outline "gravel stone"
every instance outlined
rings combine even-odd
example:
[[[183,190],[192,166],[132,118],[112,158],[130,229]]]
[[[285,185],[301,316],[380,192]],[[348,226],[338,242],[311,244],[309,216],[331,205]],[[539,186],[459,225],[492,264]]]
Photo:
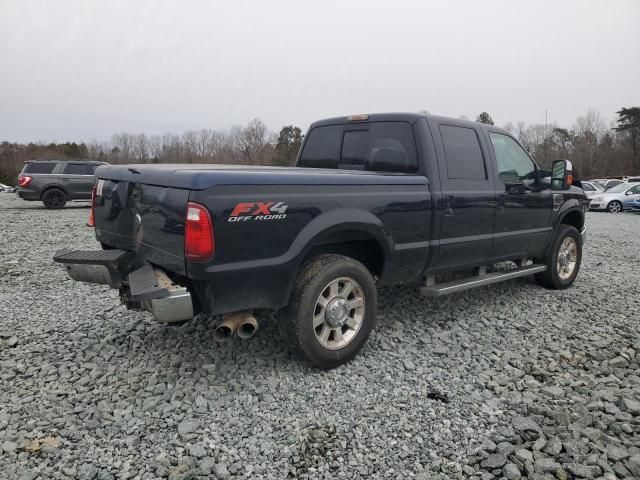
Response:
[[[520,471],[516,465],[512,463],[507,463],[504,467],[502,472],[507,479],[508,480],[517,480],[521,478],[521,474]]]
[[[640,216],[587,213],[588,237],[577,282],[570,290],[548,291],[525,278],[426,301],[413,287],[383,287],[379,293],[378,322],[362,354],[349,364],[330,372],[317,372],[288,351],[278,333],[277,314],[259,313],[260,329],[253,339],[216,344],[212,337],[215,320],[199,317],[178,328],[158,324],[145,312],[125,311],[116,291],[104,286],[74,282],[50,259],[57,248],[98,249],[93,230],[84,226],[89,211],[85,203],[75,202],[60,210],[45,210],[42,205],[0,193],[0,458],[0,478],[45,478],[140,479],[261,478],[445,479],[574,478],[640,478],[640,342],[637,325],[637,265],[629,259],[640,250]],[[48,436],[60,442],[56,449],[40,441]]]
[[[555,386],[548,386],[543,388],[542,388],[540,392],[544,395],[554,399],[559,399],[564,397],[565,393],[563,389],[559,387]]]
[[[606,449],[606,453],[608,458],[613,461],[616,462],[623,459],[627,458],[629,455],[627,449],[613,445],[609,445]]]
[[[552,456],[556,456],[561,452],[562,448],[562,442],[558,437],[554,437],[548,441],[543,449],[544,452]]]
[[[596,465],[585,465],[573,463],[564,464],[564,468],[569,472],[577,477],[591,479],[596,477],[600,475],[602,471],[600,467]]]
[[[1,448],[5,453],[13,453],[17,450],[18,446],[18,444],[14,442],[10,441],[6,441],[2,443]]]
[[[631,415],[636,416],[640,415],[640,402],[629,398],[623,398],[622,401],[622,408],[631,414]]]
[[[206,457],[207,455],[207,451],[203,446],[199,444],[197,444],[189,446],[189,454],[194,457],[201,458]]]
[[[185,436],[194,432],[200,427],[200,422],[195,419],[186,419],[181,422],[178,426],[178,431],[181,436]]]
[[[493,454],[486,458],[484,462],[483,461],[483,466],[491,470],[500,468],[506,464],[507,460],[506,455],[499,453]]]
[[[635,454],[629,458],[626,464],[627,469],[636,477],[640,478],[640,454]]]
[[[539,458],[534,463],[534,468],[537,473],[550,473],[555,474],[555,472],[561,468],[560,464],[551,458]]]

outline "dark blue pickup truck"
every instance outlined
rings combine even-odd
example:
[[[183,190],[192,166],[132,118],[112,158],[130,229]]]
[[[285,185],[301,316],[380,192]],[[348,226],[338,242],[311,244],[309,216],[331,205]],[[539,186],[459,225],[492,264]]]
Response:
[[[582,190],[572,184],[571,164],[564,160],[555,161],[551,177],[544,177],[531,157],[510,133],[489,125],[429,115],[407,114],[379,114],[334,118],[313,123],[308,132],[294,167],[199,165],[105,165],[98,168],[91,218],[102,249],[94,251],[60,250],[54,256],[75,280],[108,284],[120,290],[121,299],[129,308],[149,310],[157,320],[168,323],[183,322],[198,314],[221,317],[215,336],[220,339],[235,334],[248,338],[258,327],[252,312],[257,309],[276,309],[286,339],[320,368],[333,368],[353,358],[365,343],[376,320],[376,287],[392,284],[415,284],[425,296],[438,296],[531,274],[547,288],[562,289],[572,285],[580,268],[587,200]],[[495,264],[509,261],[512,268],[492,269]]]

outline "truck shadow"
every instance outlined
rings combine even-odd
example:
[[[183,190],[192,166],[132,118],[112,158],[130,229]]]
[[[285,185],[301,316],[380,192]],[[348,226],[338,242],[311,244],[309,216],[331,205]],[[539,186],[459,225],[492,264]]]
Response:
[[[511,312],[511,305],[504,298],[519,292],[540,291],[532,279],[523,278],[446,297],[431,299],[422,298],[417,289],[404,287],[386,287],[379,292],[379,306],[376,326],[364,348],[354,362],[380,361],[380,356],[389,357],[388,352],[423,342],[428,338],[436,339],[432,344],[432,348],[442,348],[437,339],[455,329],[465,328],[467,322],[491,322],[493,318],[508,318]],[[323,372],[312,367],[298,354],[291,351],[280,333],[276,314],[261,313],[257,316],[260,326],[255,336],[250,339],[244,340],[234,337],[222,343],[215,342],[213,335],[217,320],[196,319],[180,327],[172,327],[159,324],[144,315],[144,334],[137,335],[133,345],[129,343],[129,348],[136,348],[148,353],[151,358],[159,356],[171,357],[195,372],[206,366],[208,378],[213,381],[220,376],[224,377],[230,370],[243,371],[252,375],[269,374],[276,370],[304,373]]]

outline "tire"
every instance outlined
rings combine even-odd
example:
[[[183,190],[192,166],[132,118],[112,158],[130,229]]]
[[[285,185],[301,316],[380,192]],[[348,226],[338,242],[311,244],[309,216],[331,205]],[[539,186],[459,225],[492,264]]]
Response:
[[[44,193],[42,197],[42,201],[44,205],[47,209],[60,209],[64,207],[67,201],[66,194],[61,189],[55,188],[51,188]]]
[[[578,231],[575,227],[563,224],[559,226],[558,232],[553,242],[549,255],[539,261],[547,266],[547,270],[543,272],[535,274],[534,277],[537,283],[549,289],[566,289],[572,285],[580,269],[582,253],[582,240]]]
[[[282,310],[279,315],[281,331],[287,342],[294,350],[302,354],[314,365],[323,369],[333,369],[353,359],[365,344],[376,322],[377,296],[375,282],[371,274],[363,264],[349,257],[332,254],[325,254],[316,257],[306,264],[296,278],[289,305]]]
[[[614,200],[607,205],[607,210],[611,213],[619,213],[623,211],[623,206],[621,202]]]

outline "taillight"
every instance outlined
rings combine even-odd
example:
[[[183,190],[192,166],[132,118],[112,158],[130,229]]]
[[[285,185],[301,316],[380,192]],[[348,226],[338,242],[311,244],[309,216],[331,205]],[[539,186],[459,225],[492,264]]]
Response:
[[[202,205],[192,202],[188,202],[187,207],[185,226],[185,237],[184,241],[185,253],[185,257],[188,261],[197,262],[202,262],[210,260],[213,256],[215,251],[215,243],[212,220],[208,210]]]
[[[25,187],[29,185],[33,179],[31,176],[20,176],[18,177],[19,187]]]
[[[91,227],[95,227],[95,214],[96,192],[96,187],[94,186],[91,191],[91,204],[89,218],[87,224],[87,226]]]

